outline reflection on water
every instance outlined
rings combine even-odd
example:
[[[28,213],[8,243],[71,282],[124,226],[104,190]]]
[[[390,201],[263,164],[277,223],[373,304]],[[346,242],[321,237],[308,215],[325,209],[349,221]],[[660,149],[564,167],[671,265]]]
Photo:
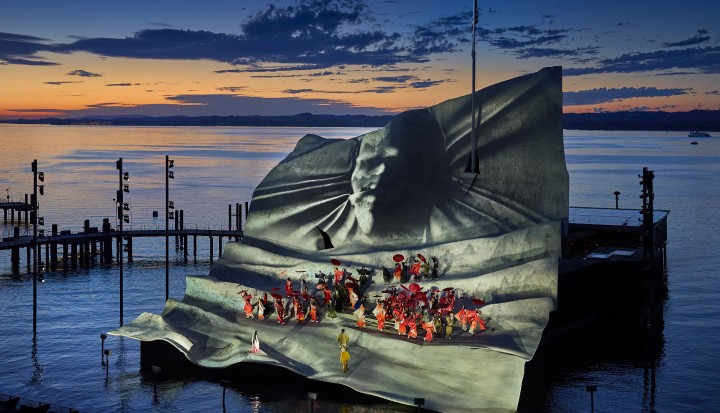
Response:
[[[44,367],[40,364],[37,353],[37,338],[33,337],[32,345],[31,356],[33,367],[33,372],[29,382],[31,385],[42,384],[43,380]]]

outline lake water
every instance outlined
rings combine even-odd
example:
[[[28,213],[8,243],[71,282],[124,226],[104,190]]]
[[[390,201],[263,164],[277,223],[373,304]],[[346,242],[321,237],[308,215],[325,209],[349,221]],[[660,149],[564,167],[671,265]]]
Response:
[[[715,387],[720,380],[720,363],[715,355],[719,339],[720,261],[717,216],[720,206],[720,138],[700,138],[694,146],[683,132],[595,132],[565,131],[565,148],[570,181],[571,206],[614,207],[614,191],[620,191],[620,208],[640,208],[638,176],[645,165],[655,172],[655,208],[670,210],[668,234],[668,298],[664,307],[664,323],[655,340],[656,354],[650,358],[601,343],[579,359],[563,360],[547,374],[547,382],[530,394],[531,406],[537,411],[562,412],[589,411],[588,383],[599,386],[594,398],[595,412],[673,411],[694,412],[718,411],[720,396]],[[17,200],[32,192],[31,161],[37,158],[39,170],[45,172],[45,195],[40,197],[40,217],[62,229],[81,230],[84,218],[96,227],[108,216],[114,225],[114,197],[119,182],[115,162],[121,156],[130,178],[131,228],[164,228],[164,221],[153,220],[153,211],[164,211],[165,155],[175,160],[175,179],[170,181],[170,199],[185,213],[185,227],[227,228],[228,204],[249,202],[254,188],[268,171],[288,153],[306,132],[332,138],[354,137],[369,130],[353,128],[203,128],[0,125],[0,197]],[[38,334],[34,343],[32,331],[32,278],[24,272],[25,258],[21,258],[21,275],[12,275],[9,250],[0,252],[0,392],[88,411],[221,411],[222,386],[215,380],[189,376],[159,376],[158,397],[154,398],[152,378],[140,373],[139,342],[110,336],[104,345],[112,351],[107,372],[100,359],[100,335],[118,326],[118,270],[116,265],[47,273],[38,288]],[[144,312],[161,313],[165,295],[164,247],[158,240],[136,239],[133,246],[135,260],[125,265],[125,322]],[[237,378],[226,391],[226,410],[236,412],[310,411],[302,388],[253,387],[246,378]],[[208,240],[198,238],[198,261],[183,262],[182,253],[171,249],[171,297],[182,298],[186,274],[207,274],[210,266]],[[320,393],[315,412],[376,412],[413,411],[403,406],[369,400],[349,400]],[[608,328],[607,339],[616,342],[618,332]],[[2,237],[13,233],[11,224],[2,227]]]

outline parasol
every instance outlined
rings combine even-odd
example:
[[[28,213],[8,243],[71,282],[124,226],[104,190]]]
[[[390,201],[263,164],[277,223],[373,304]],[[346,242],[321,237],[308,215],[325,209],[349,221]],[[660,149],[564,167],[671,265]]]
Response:
[[[336,266],[342,265],[340,264],[342,263],[338,260],[334,258],[330,260],[331,264],[335,265]]]
[[[421,254],[418,253],[417,256],[421,261],[426,262],[426,258]]]
[[[404,260],[404,256],[401,254],[395,254],[393,257],[393,261],[397,262],[398,263],[402,262]]]
[[[283,298],[282,297],[280,294],[275,293],[271,293],[271,296],[274,298],[279,300]]]
[[[472,303],[479,305],[483,305],[485,304],[484,300],[475,298],[472,298]]]
[[[454,289],[454,287],[447,287],[442,290],[444,291],[450,291]]]
[[[356,290],[358,289],[358,285],[356,283],[352,282],[346,282],[345,285],[348,288],[352,288]]]
[[[423,287],[416,283],[411,283],[409,286],[409,290],[415,293],[416,293],[422,290]]]

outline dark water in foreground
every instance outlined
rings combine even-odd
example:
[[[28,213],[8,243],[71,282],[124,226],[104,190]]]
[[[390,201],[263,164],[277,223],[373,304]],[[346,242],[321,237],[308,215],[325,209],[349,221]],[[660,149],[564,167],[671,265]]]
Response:
[[[610,326],[601,327],[593,340],[572,343],[574,350],[547,367],[529,393],[530,405],[538,411],[563,412],[589,411],[588,383],[599,386],[594,398],[596,412],[680,411],[685,412],[717,411],[720,404],[716,383],[720,382],[720,363],[714,355],[720,338],[718,301],[720,297],[717,212],[720,208],[720,138],[699,139],[699,145],[691,145],[683,133],[565,131],[565,146],[571,185],[571,206],[614,207],[613,190],[621,191],[620,208],[639,208],[638,174],[644,165],[655,171],[656,208],[669,210],[668,280],[669,296],[664,308],[664,323],[651,338]],[[40,216],[64,229],[78,230],[86,218],[96,227],[104,217],[112,217],[117,177],[114,161],[121,156],[131,177],[132,228],[155,227],[165,223],[153,221],[152,211],[164,209],[164,155],[175,159],[175,180],[171,182],[171,200],[185,212],[186,226],[219,228],[227,225],[227,204],[249,201],[253,189],[268,170],[284,157],[304,133],[312,132],[327,137],[353,137],[364,129],[208,128],[53,127],[0,125],[0,190],[15,200],[32,191],[31,161],[37,159],[46,176],[45,195],[40,198]],[[222,411],[220,381],[208,377],[160,375],[157,398],[153,397],[153,377],[139,373],[139,342],[110,336],[104,345],[112,351],[107,378],[100,357],[100,334],[118,326],[118,269],[114,266],[49,273],[38,289],[39,310],[37,342],[32,337],[32,280],[27,274],[11,275],[9,252],[0,252],[0,392],[88,411]],[[125,322],[132,320],[143,311],[161,313],[164,299],[164,248],[156,241],[134,240],[135,261],[125,267]],[[227,412],[310,411],[302,383],[294,383],[290,389],[264,385],[253,377],[234,377],[226,393]],[[347,395],[320,393],[315,412],[376,412],[413,411],[401,406],[368,399],[347,399]],[[171,297],[182,298],[185,274],[207,274],[210,265],[207,241],[199,239],[198,262],[183,263],[181,254],[171,250]],[[12,229],[9,224],[1,229],[5,237]]]

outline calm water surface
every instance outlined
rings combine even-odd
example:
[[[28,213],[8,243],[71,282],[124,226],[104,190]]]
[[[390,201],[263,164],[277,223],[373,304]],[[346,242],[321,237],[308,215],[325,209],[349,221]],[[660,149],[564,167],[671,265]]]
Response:
[[[613,347],[606,352],[594,350],[580,360],[566,360],[547,375],[548,385],[531,398],[538,411],[573,412],[590,410],[586,384],[596,384],[595,407],[596,412],[674,411],[693,412],[717,411],[720,397],[715,388],[720,379],[720,363],[714,355],[720,338],[718,301],[720,297],[717,212],[720,208],[720,138],[700,139],[696,146],[681,132],[591,132],[565,131],[565,146],[571,186],[571,206],[614,207],[613,191],[621,191],[620,208],[640,208],[638,175],[644,165],[655,171],[656,208],[672,211],[669,218],[668,273],[669,297],[664,308],[664,324],[657,341],[658,353],[649,364],[645,357]],[[125,170],[130,172],[132,229],[164,227],[164,155],[175,159],[175,179],[170,181],[170,199],[185,212],[186,227],[227,228],[227,205],[246,202],[263,176],[292,150],[296,141],[307,132],[331,138],[353,137],[370,130],[347,128],[181,128],[28,126],[0,125],[0,197],[17,200],[32,192],[31,162],[35,158],[46,177],[45,195],[40,198],[40,217],[62,229],[80,230],[85,218],[98,227],[106,216],[114,223],[114,200],[118,179],[115,161],[122,156]],[[19,276],[11,274],[9,251],[0,252],[0,392],[88,411],[222,411],[220,383],[192,377],[159,377],[157,399],[153,395],[153,379],[139,373],[139,342],[110,336],[105,344],[111,351],[108,380],[100,360],[100,334],[118,326],[118,269],[114,266],[49,273],[38,287],[38,335],[35,343],[32,334],[32,280],[24,271],[24,255]],[[164,248],[156,241],[136,239],[133,244],[135,261],[125,266],[125,322],[145,311],[161,313],[164,300]],[[234,412],[309,411],[304,389],[278,391],[271,388],[248,387],[239,377],[226,392],[226,408]],[[182,298],[186,274],[207,274],[210,266],[208,240],[198,239],[198,261],[183,262],[181,253],[171,250],[171,297]],[[314,411],[382,412],[409,411],[404,406],[364,401],[346,402],[322,393]],[[11,224],[2,227],[2,237],[13,233]],[[162,222],[152,218],[152,211],[160,211]],[[614,331],[605,332],[610,340]]]

